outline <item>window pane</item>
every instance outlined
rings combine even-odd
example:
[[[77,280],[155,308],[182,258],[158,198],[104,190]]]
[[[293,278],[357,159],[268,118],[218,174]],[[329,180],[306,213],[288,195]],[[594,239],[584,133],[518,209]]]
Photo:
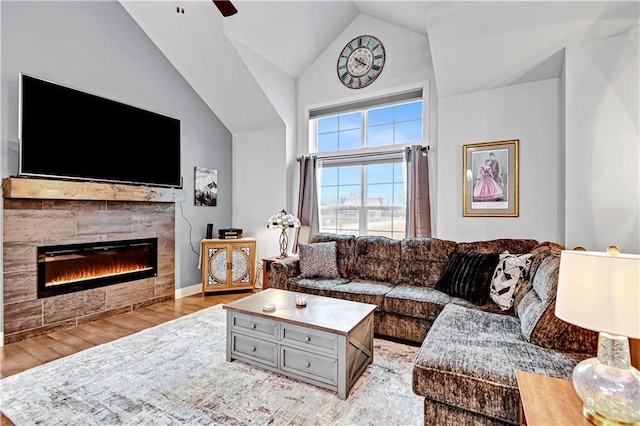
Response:
[[[397,183],[393,185],[393,197],[392,204],[396,206],[404,206],[406,202],[405,192],[405,188],[403,183]]]
[[[338,150],[338,133],[328,133],[324,134],[319,134],[317,138],[318,144],[317,148],[318,152],[327,152],[334,151]]]
[[[338,176],[340,185],[355,184],[361,184],[361,166],[348,166],[346,167],[338,167]]]
[[[338,117],[336,116],[331,117],[321,118],[317,120],[317,129],[318,133],[334,132],[338,130]]]
[[[394,238],[398,238],[400,239],[404,238],[406,229],[406,209],[402,208],[403,209],[393,209],[393,229],[395,236]]]
[[[352,129],[361,128],[362,122],[362,112],[355,112],[338,116],[339,118],[339,130],[347,130]]]
[[[336,220],[337,213],[335,209],[320,209],[320,222],[319,227],[320,232],[331,232],[335,233],[337,230],[337,218]]]
[[[367,120],[368,124],[372,126],[375,125],[391,123],[393,122],[393,107],[386,107],[384,108],[374,109],[369,111],[367,116]]]
[[[392,182],[394,177],[393,174],[394,167],[394,163],[390,163],[386,164],[373,164],[367,166],[367,183],[371,184],[374,183],[387,183]]]
[[[338,202],[338,187],[336,186],[326,187],[322,186],[320,190],[321,194],[320,195],[320,207],[333,207],[337,206]]]
[[[421,120],[423,118],[422,111],[422,106],[424,102],[420,101],[410,103],[401,105],[395,106],[395,122],[401,121],[419,119]]]
[[[393,184],[373,184],[367,186],[367,206],[389,206],[393,198]]]
[[[369,235],[380,235],[381,232],[388,231],[392,231],[392,217],[389,211],[376,209],[371,209],[367,211],[367,230]]]
[[[359,207],[361,204],[361,185],[346,185],[344,186],[339,186],[338,193],[338,205],[345,207]]]
[[[390,125],[385,125],[370,127],[368,127],[368,138],[367,143],[369,147],[378,146],[393,145],[393,125],[389,124]]]
[[[403,163],[399,162],[393,164],[394,170],[393,175],[395,183],[396,182],[404,182],[404,168]]]
[[[339,132],[339,142],[338,146],[335,150],[340,150],[357,149],[362,147],[362,136],[360,128],[359,129]]]
[[[321,174],[321,185],[325,186],[330,185],[338,185],[338,169],[334,167],[330,167],[328,168],[320,168]]]
[[[411,121],[399,123],[396,123],[395,132],[395,143],[397,144],[415,142],[422,142],[422,121],[420,120],[418,121]]]
[[[345,233],[350,234],[359,232],[359,210],[337,210],[337,228],[339,233]]]

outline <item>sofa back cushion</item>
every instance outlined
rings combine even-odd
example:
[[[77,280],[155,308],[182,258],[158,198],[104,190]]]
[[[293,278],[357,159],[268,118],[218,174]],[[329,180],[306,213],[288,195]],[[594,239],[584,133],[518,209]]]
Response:
[[[399,273],[401,241],[379,236],[359,236],[355,242],[355,258],[353,270],[353,277],[366,280],[379,281],[391,284],[397,284]]]
[[[336,245],[336,256],[338,272],[341,278],[350,278],[353,271],[354,257],[355,243],[356,237],[352,235],[325,233],[321,233],[310,236],[309,243],[330,242],[335,241]]]
[[[521,254],[528,253],[539,243],[535,240],[529,239],[495,239],[493,240],[470,242],[462,242],[457,244],[456,250],[459,251],[486,253],[502,253],[506,251],[512,254]]]
[[[415,285],[433,288],[441,275],[444,269],[450,254],[456,249],[456,243],[453,241],[430,238],[408,238],[401,241],[400,256],[399,283],[407,285]]]
[[[559,256],[550,253],[541,259],[534,275],[531,276],[530,288],[518,303],[517,314],[520,319],[523,337],[530,342],[546,348],[566,351],[596,353],[597,349],[597,333],[566,323],[555,316],[555,307],[560,261]]]

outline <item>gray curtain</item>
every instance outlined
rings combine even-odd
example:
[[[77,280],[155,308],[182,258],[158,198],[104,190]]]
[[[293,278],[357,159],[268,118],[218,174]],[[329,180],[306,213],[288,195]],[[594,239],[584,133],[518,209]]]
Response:
[[[319,229],[319,218],[317,188],[317,160],[316,156],[308,156],[299,158],[300,166],[300,172],[298,200],[298,218],[300,219],[302,228],[297,229],[293,250],[294,254],[298,252],[298,247],[299,241],[302,233],[308,236],[318,233]]]
[[[418,145],[413,145],[410,147],[405,148],[404,158],[406,171],[407,191],[407,198],[406,237],[431,237],[431,218],[428,169],[428,148]]]

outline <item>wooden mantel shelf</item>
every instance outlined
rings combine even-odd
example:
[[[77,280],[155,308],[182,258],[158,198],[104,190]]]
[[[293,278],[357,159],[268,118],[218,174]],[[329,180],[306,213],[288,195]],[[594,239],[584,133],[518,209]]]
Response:
[[[184,201],[186,198],[184,189],[177,189],[119,184],[40,179],[10,177],[3,179],[3,198],[41,199],[113,201],[135,201],[158,202],[169,202]]]

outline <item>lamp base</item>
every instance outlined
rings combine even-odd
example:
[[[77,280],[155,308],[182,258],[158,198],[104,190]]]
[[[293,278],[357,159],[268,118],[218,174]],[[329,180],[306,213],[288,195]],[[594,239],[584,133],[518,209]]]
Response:
[[[592,423],[597,426],[640,426],[640,423],[634,422],[632,423],[613,420],[607,418],[601,414],[593,410],[588,409],[587,407],[583,407],[583,415]]]
[[[632,426],[640,426],[640,372],[630,365],[630,358],[628,338],[600,331],[599,335],[597,357],[584,360],[575,367],[572,376],[573,384],[577,394],[584,401],[583,415],[593,423],[599,426],[619,425]]]

